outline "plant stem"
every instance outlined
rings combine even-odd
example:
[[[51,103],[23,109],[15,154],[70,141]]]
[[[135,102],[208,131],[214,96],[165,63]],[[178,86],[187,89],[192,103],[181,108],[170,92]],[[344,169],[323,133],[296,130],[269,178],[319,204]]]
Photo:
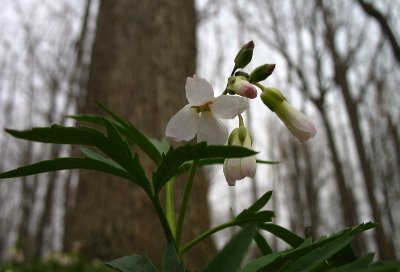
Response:
[[[175,214],[174,209],[175,209],[174,204],[174,188],[175,178],[173,178],[167,182],[166,187],[166,217],[168,221],[171,230],[174,235],[176,232],[175,218]]]
[[[234,226],[238,224],[238,222],[234,220],[228,222],[217,226],[204,232],[194,239],[181,248],[180,252],[182,256],[190,249],[197,244],[203,240],[207,238],[213,234],[221,230],[229,227]]]
[[[171,230],[170,226],[163,209],[161,205],[160,200],[158,195],[151,196],[149,195],[155,209],[160,220],[160,222],[164,231],[167,241],[171,241],[174,245],[177,250],[178,250],[178,247],[175,241],[173,233]]]
[[[230,76],[233,76],[235,72],[238,68],[235,66],[234,67],[232,71]],[[228,91],[227,89],[228,85],[228,83],[222,95],[227,95]]]
[[[261,89],[261,91],[264,91],[265,88],[266,87],[261,84],[257,82],[258,83],[253,83],[253,85],[255,85]]]
[[[188,179],[185,185],[184,192],[180,208],[179,214],[176,231],[176,242],[179,246],[181,241],[184,221],[187,206],[189,201],[190,195],[191,190],[194,179],[195,174],[199,163],[199,160],[194,160],[191,167]]]

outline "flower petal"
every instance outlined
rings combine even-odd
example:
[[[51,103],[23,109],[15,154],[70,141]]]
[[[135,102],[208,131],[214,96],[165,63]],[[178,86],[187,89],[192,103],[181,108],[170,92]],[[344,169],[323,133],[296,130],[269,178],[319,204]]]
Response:
[[[305,115],[296,109],[285,101],[277,108],[276,113],[278,116],[284,123],[292,134],[296,137],[303,143],[310,139],[310,138],[314,137],[317,131],[313,122]]]
[[[253,178],[255,176],[256,172],[257,165],[255,156],[248,156],[250,157],[241,158],[241,163],[240,167],[242,176],[245,176]]]
[[[249,104],[247,99],[242,97],[236,96],[221,95],[215,98],[214,99],[210,105],[210,109],[214,115],[215,114],[218,117],[224,119],[233,119],[239,114],[243,112],[248,109]]]
[[[240,159],[236,158],[232,159],[225,159],[223,167],[223,172],[227,182],[228,182],[229,186],[235,186],[236,179],[237,180],[239,180],[243,178],[241,174],[240,167],[241,162]]]
[[[206,80],[203,78],[199,77],[195,75],[193,78],[188,77],[186,81],[185,89],[186,91],[186,96],[189,103],[189,104],[197,106],[205,104],[207,102],[212,100],[214,96],[214,92],[212,87],[210,83]]]
[[[223,145],[226,143],[228,136],[228,129],[221,120],[217,118],[210,112],[202,112],[198,122],[197,135],[197,141],[200,142],[205,141],[209,144],[214,145]]]
[[[194,138],[196,134],[197,130],[199,116],[197,112],[193,109],[192,109],[190,105],[187,105],[179,111],[172,117],[168,123],[166,128],[165,135],[173,140],[178,142],[181,141],[188,141]]]

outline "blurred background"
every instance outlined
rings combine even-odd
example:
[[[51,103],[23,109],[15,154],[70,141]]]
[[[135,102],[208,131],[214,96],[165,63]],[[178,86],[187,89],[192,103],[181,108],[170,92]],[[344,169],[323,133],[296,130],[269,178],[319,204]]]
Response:
[[[167,121],[186,103],[184,88],[186,77],[197,74],[209,80],[214,86],[216,94],[221,94],[233,66],[233,60],[239,48],[251,39],[255,44],[255,53],[247,71],[265,63],[276,63],[275,72],[264,84],[280,89],[291,103],[315,120],[318,131],[317,136],[305,144],[298,142],[259,99],[253,100],[244,121],[255,137],[254,149],[260,152],[258,158],[281,161],[276,165],[260,165],[255,179],[239,181],[235,187],[228,187],[220,167],[209,167],[198,173],[186,223],[186,242],[212,225],[221,223],[238,213],[266,191],[273,190],[274,194],[270,208],[276,211],[276,222],[303,236],[318,237],[344,227],[368,221],[379,222],[378,228],[357,239],[354,245],[359,254],[375,250],[379,259],[395,259],[400,251],[400,174],[400,23],[400,1],[382,0],[314,0],[310,1],[270,0],[190,0],[112,1],[102,0],[72,1],[0,0],[0,126],[19,129],[52,124],[75,125],[65,115],[79,113],[100,113],[94,101],[101,101],[151,137],[162,139]],[[0,260],[26,262],[39,259],[47,259],[60,253],[104,260],[133,253],[146,254],[160,263],[163,249],[159,222],[145,196],[136,186],[89,171],[62,171],[0,182]],[[49,158],[78,154],[70,147],[38,144],[16,140],[0,132],[0,172]],[[236,230],[228,230],[193,249],[187,256],[187,263],[194,268],[201,267]],[[269,241],[274,248],[284,249],[286,245],[270,237]],[[150,161],[142,160],[148,173],[154,168]],[[176,196],[180,197],[183,183],[178,181]]]

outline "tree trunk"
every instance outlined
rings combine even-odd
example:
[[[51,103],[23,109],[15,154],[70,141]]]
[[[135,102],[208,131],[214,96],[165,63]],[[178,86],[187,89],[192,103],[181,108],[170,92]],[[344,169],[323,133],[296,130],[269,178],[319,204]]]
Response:
[[[186,77],[194,75],[195,69],[196,43],[195,36],[195,14],[193,1],[179,0],[166,0],[138,1],[123,0],[119,1],[101,1],[98,14],[96,35],[92,52],[92,60],[89,73],[86,102],[80,112],[89,113],[99,113],[94,100],[100,101],[131,122],[148,136],[159,138],[163,137],[167,121],[186,103],[184,87]],[[65,242],[67,249],[79,248],[81,254],[108,260],[123,255],[135,253],[148,255],[158,266],[161,262],[164,248],[163,233],[155,213],[145,194],[138,186],[101,174],[81,170],[79,183],[76,193],[76,201],[74,207],[67,212]],[[184,239],[205,230],[209,225],[207,198],[208,183],[198,174],[192,193],[192,201],[186,222],[187,232]],[[187,267],[201,267],[216,252],[213,243],[209,240],[193,249],[188,255]],[[154,168],[154,164],[140,158],[148,175]],[[175,186],[179,196],[184,184],[178,181]]]

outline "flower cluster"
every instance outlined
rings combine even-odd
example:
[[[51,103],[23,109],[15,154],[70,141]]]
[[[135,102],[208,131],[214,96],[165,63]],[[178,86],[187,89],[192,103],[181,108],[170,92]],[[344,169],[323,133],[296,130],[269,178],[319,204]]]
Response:
[[[303,142],[315,136],[316,129],[313,123],[309,118],[289,104],[283,94],[277,89],[263,86],[260,82],[269,77],[275,68],[275,64],[265,64],[258,67],[249,74],[237,70],[246,67],[252,58],[254,43],[250,41],[241,48],[234,61],[235,65],[232,74],[228,79],[228,84],[222,95],[215,97],[213,88],[207,80],[196,75],[192,78],[187,78],[185,89],[188,103],[169,120],[165,133],[167,137],[176,142],[190,141],[197,135],[197,142],[205,141],[212,145],[225,145],[228,139],[228,144],[252,149],[252,138],[249,131],[245,127],[241,115],[249,106],[248,99],[253,99],[257,97],[257,86],[261,91],[260,98],[266,106],[280,118],[294,136]],[[255,156],[225,160],[223,171],[229,185],[235,185],[236,180],[254,176],[256,172],[256,161]],[[229,135],[228,129],[221,119],[233,119],[239,117],[239,127],[234,129]]]

